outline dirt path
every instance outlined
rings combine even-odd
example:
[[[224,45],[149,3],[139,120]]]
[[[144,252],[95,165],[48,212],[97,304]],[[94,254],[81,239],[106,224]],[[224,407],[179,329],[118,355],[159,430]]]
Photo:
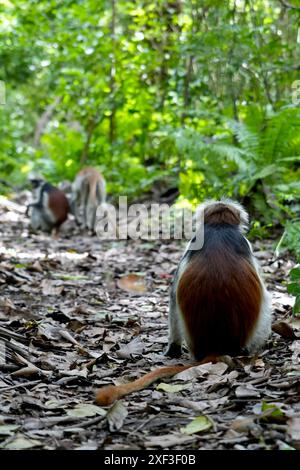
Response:
[[[28,235],[28,222],[22,213],[0,206],[0,391],[0,446],[5,448],[88,449],[200,449],[269,449],[300,448],[299,358],[300,348],[299,321],[294,320],[293,328],[298,338],[285,339],[274,332],[263,354],[256,358],[239,358],[232,369],[222,363],[195,368],[180,380],[168,380],[168,385],[154,385],[123,400],[108,410],[93,405],[94,391],[99,386],[135,378],[154,367],[175,363],[163,356],[167,338],[168,287],[184,245],[178,242],[171,243],[134,241],[104,243],[67,225],[60,239],[55,241],[45,235]],[[288,258],[273,260],[271,241],[253,245],[260,255],[269,288],[272,292],[275,318],[288,320],[293,300],[286,293],[283,281],[292,264]],[[119,280],[128,273],[140,274],[138,285],[133,284],[131,277]],[[198,417],[193,429],[186,426]]]

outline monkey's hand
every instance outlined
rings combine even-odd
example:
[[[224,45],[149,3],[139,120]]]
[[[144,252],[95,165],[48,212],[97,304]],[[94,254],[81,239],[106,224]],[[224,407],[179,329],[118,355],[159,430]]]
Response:
[[[29,212],[30,208],[34,205],[31,203],[27,205],[25,213],[25,216],[29,217]]]
[[[182,353],[181,349],[181,345],[176,343],[170,343],[168,346],[167,351],[166,349],[165,355],[168,356],[172,358],[177,358],[181,357],[181,353]]]

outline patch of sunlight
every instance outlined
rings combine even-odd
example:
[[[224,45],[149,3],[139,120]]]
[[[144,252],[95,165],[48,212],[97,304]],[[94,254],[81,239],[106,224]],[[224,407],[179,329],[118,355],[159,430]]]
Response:
[[[72,261],[81,260],[88,257],[88,252],[80,253],[75,253],[70,251],[60,252],[62,251],[58,252],[54,252],[50,254],[48,254],[47,258],[50,259],[66,259]]]
[[[81,260],[88,257],[88,252],[80,253],[76,253],[67,251],[61,252],[54,252],[50,254],[46,254],[41,251],[37,250],[31,251],[22,251],[17,248],[7,248],[0,245],[0,255],[5,255],[8,257],[12,257],[15,259],[23,260],[26,259],[32,260],[53,259],[65,259],[73,261]]]
[[[21,217],[23,220],[23,214],[19,214],[15,212],[9,211],[9,212],[2,214],[1,218],[1,222],[3,223],[8,222],[17,222],[21,220]]]
[[[177,201],[177,202],[174,203],[174,207],[177,209],[189,209],[193,210],[193,206],[190,201],[185,198],[181,196]]]
[[[21,173],[25,174],[29,173],[32,169],[33,166],[31,162],[29,163],[23,164],[20,169]]]

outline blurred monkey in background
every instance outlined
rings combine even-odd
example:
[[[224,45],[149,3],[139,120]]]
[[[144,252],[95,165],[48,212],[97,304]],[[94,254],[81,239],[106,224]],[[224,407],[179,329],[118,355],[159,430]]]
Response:
[[[57,236],[60,227],[67,218],[70,209],[68,200],[64,193],[64,192],[47,182],[40,176],[31,176],[29,178],[32,186],[33,202],[28,205],[26,213],[30,218],[30,223],[33,230],[41,230]]]
[[[106,183],[104,177],[94,168],[89,167],[82,170],[78,173],[72,186],[72,195],[71,210],[75,217],[77,223],[95,233],[96,215],[97,207],[106,201]]]

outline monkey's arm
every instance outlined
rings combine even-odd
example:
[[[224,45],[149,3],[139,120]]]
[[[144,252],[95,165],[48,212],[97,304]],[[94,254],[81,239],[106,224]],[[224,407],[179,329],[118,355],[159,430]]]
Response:
[[[25,213],[26,216],[29,217],[29,209],[31,208],[35,208],[41,210],[42,210],[42,204],[39,202],[32,202],[34,203],[29,203],[27,206]]]
[[[29,212],[30,206],[31,208],[33,204],[28,204],[26,208],[25,215],[27,217],[29,217]]]
[[[176,273],[174,281],[171,290],[170,294],[169,313],[169,332],[168,347],[165,353],[165,355],[173,358],[177,358],[181,356],[182,332],[182,326],[180,323],[180,314],[176,297],[177,273]]]
[[[177,288],[181,277],[184,272],[187,265],[189,261],[189,250],[190,242],[187,247],[181,259],[178,267],[175,273],[171,288],[170,294],[169,307],[169,330],[168,347],[165,355],[173,358],[177,358],[181,356],[181,350],[182,340],[184,336],[183,331],[184,327],[182,317],[178,303],[177,298]]]

